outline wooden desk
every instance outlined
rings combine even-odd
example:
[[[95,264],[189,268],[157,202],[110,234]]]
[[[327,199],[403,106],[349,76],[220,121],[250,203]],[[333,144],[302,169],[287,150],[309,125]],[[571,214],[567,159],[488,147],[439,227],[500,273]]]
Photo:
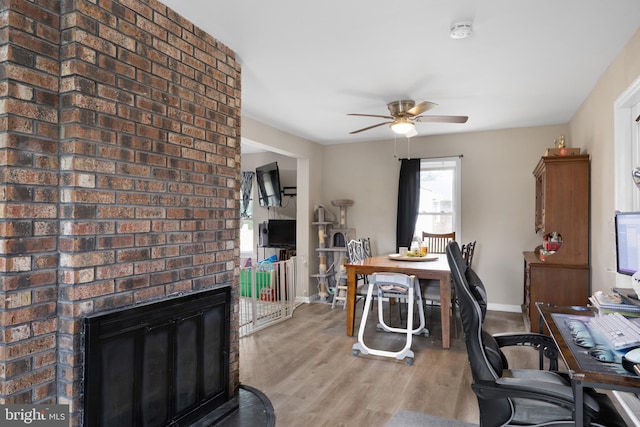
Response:
[[[583,425],[583,406],[584,398],[583,391],[584,387],[625,391],[640,393],[640,378],[633,374],[629,373],[617,363],[601,363],[592,359],[583,348],[577,346],[571,339],[571,335],[564,321],[567,317],[587,318],[595,314],[594,309],[587,311],[581,311],[575,310],[570,307],[559,307],[543,303],[536,303],[540,316],[540,333],[545,325],[551,336],[557,344],[561,357],[567,367],[572,383],[576,408],[575,425]]]
[[[442,337],[442,346],[445,350],[450,348],[450,311],[444,307],[451,301],[451,293],[450,270],[445,254],[431,254],[439,258],[434,261],[400,261],[390,259],[388,255],[384,255],[368,258],[362,261],[346,264],[348,288],[346,306],[346,333],[349,337],[354,335],[356,293],[356,274],[370,275],[376,272],[395,272],[413,275],[420,279],[436,279],[440,281],[440,294],[442,306],[441,313]]]

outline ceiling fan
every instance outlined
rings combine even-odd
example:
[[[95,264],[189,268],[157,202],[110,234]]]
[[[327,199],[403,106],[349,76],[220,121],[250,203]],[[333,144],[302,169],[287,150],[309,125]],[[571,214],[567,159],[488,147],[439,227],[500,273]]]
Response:
[[[390,120],[350,132],[350,134],[354,134],[388,124],[394,133],[405,135],[415,129],[415,122],[431,122],[454,123],[464,123],[468,120],[468,116],[432,115],[425,116],[420,115],[438,105],[428,101],[424,101],[417,104],[412,100],[400,100],[398,101],[393,101],[387,104],[390,115],[379,115],[350,113],[349,116],[358,116],[382,118]]]

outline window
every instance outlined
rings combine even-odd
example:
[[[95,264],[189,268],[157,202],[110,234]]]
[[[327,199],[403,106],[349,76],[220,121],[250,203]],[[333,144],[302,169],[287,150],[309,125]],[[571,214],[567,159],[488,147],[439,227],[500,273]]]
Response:
[[[240,222],[240,249],[242,253],[248,252],[252,252],[254,249],[254,240],[253,223],[253,219],[242,218]]]
[[[460,236],[460,157],[453,158],[421,159],[419,211],[414,235],[421,239],[422,232],[445,233],[456,231],[456,236]]]
[[[240,236],[240,248],[241,252],[249,252],[253,251],[253,243],[254,239],[252,211],[253,205],[252,190],[254,172],[250,171],[248,172],[242,172],[241,191],[241,203]]]
[[[241,210],[240,214],[241,218],[251,218],[252,216],[253,200],[252,196],[253,182],[254,172],[250,171],[242,171],[241,188]]]

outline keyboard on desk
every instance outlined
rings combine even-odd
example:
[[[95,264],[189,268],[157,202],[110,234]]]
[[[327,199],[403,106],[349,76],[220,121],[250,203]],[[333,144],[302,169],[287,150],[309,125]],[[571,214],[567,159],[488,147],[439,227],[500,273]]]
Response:
[[[640,346],[640,326],[618,313],[610,313],[592,318],[589,322],[589,327],[606,339],[613,349],[617,350],[631,347]]]

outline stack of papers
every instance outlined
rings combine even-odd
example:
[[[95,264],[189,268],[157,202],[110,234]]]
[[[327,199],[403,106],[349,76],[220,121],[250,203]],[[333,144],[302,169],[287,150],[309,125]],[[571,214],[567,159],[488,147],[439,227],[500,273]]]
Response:
[[[626,316],[640,317],[640,302],[635,303],[626,295],[616,290],[613,290],[609,292],[596,291],[589,299],[595,308],[597,308],[599,313],[604,314],[616,312]]]

